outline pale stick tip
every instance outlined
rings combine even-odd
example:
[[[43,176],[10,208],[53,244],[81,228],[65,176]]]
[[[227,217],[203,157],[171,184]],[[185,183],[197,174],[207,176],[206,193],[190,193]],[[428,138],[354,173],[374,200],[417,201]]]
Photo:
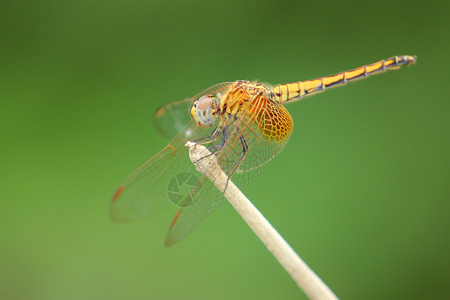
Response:
[[[190,148],[196,145],[196,143],[189,141],[187,141],[185,145],[185,146]]]

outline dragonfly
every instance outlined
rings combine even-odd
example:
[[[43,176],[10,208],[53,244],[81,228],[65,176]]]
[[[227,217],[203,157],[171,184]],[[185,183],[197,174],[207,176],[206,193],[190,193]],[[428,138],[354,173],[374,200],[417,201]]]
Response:
[[[401,66],[415,63],[417,57],[408,55],[393,57],[337,74],[316,79],[272,86],[256,82],[241,80],[216,84],[210,87],[193,97],[167,104],[157,110],[154,117],[156,129],[170,140],[169,144],[129,176],[120,186],[111,199],[110,216],[114,222],[121,223],[144,219],[160,211],[171,203],[178,209],[170,224],[165,242],[165,246],[171,246],[180,241],[190,233],[211,213],[223,205],[226,201],[221,192],[203,175],[197,172],[188,155],[187,140],[206,145],[228,177],[240,187],[249,183],[263,168],[270,161],[281,152],[286,145],[293,130],[293,119],[284,105],[324,91],[329,88],[344,85],[348,82],[369,77],[387,70],[397,69]]]

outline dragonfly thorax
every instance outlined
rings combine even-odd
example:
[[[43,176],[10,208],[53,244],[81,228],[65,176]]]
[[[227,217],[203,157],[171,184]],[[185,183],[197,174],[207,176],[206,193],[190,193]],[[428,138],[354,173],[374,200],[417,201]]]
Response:
[[[211,127],[215,122],[217,118],[215,104],[215,98],[211,95],[205,95],[196,100],[193,103],[190,112],[192,117],[200,127]]]

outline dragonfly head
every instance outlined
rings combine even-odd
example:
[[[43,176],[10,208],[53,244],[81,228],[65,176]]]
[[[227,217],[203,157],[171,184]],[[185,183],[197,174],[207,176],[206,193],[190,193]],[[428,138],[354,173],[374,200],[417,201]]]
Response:
[[[193,103],[190,112],[192,117],[197,123],[200,127],[211,127],[215,122],[217,117],[215,113],[215,106],[214,99],[212,95],[205,95],[196,100]]]

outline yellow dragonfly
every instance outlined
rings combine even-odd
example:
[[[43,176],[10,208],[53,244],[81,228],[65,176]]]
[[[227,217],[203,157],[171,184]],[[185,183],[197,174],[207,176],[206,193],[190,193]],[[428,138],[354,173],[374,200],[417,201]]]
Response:
[[[139,220],[151,216],[171,203],[179,208],[170,224],[165,244],[171,246],[184,238],[210,214],[225,202],[223,195],[205,176],[197,172],[188,155],[187,141],[205,144],[217,159],[221,167],[236,184],[241,187],[253,179],[256,174],[286,146],[293,129],[293,120],[284,105],[330,88],[385,71],[414,63],[416,58],[408,55],[397,56],[334,75],[311,80],[279,85],[273,87],[261,83],[245,81],[226,82],[217,84],[190,98],[168,104],[158,109],[155,115],[155,123],[158,131],[171,140],[167,146],[128,177],[113,195],[110,212],[112,220],[119,223]]]

